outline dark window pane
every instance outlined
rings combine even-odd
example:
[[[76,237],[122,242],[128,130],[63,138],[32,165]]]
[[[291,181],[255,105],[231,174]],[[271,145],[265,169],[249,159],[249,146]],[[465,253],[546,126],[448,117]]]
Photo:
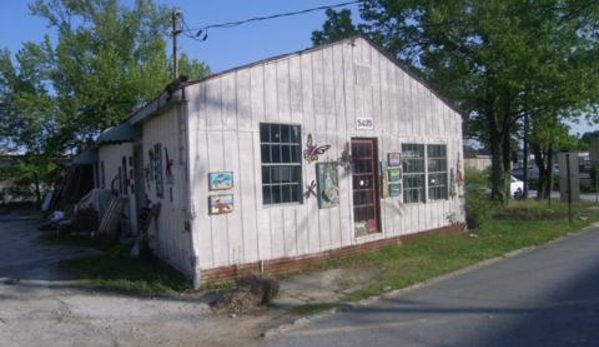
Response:
[[[291,181],[290,178],[290,168],[288,167],[281,167],[280,169],[280,173],[281,177],[280,178],[282,183],[287,183]]]
[[[290,143],[291,141],[291,135],[290,126],[285,125],[281,125],[281,142],[286,143]]]
[[[263,142],[270,142],[269,124],[260,124],[260,141]]]
[[[272,200],[270,186],[263,186],[262,190],[263,192],[263,203],[266,204],[272,204]]]
[[[281,141],[281,136],[280,125],[276,124],[271,124],[270,127],[270,142],[275,143],[280,143]]]
[[[271,152],[272,158],[271,156],[272,163],[281,163],[281,146],[277,145],[273,145],[272,147],[271,145]]]
[[[294,202],[299,202],[300,200],[300,193],[299,184],[295,184],[290,186],[291,188],[291,201]]]
[[[271,187],[272,195],[272,203],[276,204],[277,203],[282,203],[281,196],[281,186],[278,186],[276,185]]]
[[[270,148],[270,146],[268,145],[263,145],[265,144],[261,145],[261,153],[262,163],[271,163]]]
[[[287,185],[281,187],[282,193],[282,202],[285,203],[291,202],[291,186]]]
[[[281,148],[281,162],[284,163],[288,163],[292,162],[291,154],[290,150],[291,150],[290,146],[286,145],[282,145]]]
[[[298,143],[299,145],[301,137],[300,136],[300,127],[298,126],[293,126],[291,127],[290,136],[290,141],[293,143]]]
[[[276,184],[281,183],[281,172],[280,174],[281,167],[275,166],[270,168],[272,176],[271,177],[271,183]]]
[[[292,169],[292,179],[291,177],[292,182],[299,183],[301,182],[301,166],[294,166]]]
[[[262,170],[262,183],[265,184],[269,184],[272,182],[271,169],[272,168],[267,167],[263,167]]]
[[[291,155],[291,161],[292,163],[296,163],[300,162],[300,147],[295,145],[293,147],[292,145],[290,149]]]

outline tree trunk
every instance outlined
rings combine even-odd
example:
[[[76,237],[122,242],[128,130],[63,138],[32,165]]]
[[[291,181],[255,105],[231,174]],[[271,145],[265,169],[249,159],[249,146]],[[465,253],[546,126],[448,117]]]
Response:
[[[530,146],[534,149],[535,159],[535,163],[537,164],[539,171],[539,183],[538,190],[537,199],[541,200],[544,199],[548,199],[551,195],[552,187],[553,183],[552,172],[552,166],[553,146],[549,144],[549,147],[545,149],[538,146]]]
[[[528,199],[528,190],[529,186],[528,182],[529,178],[528,176],[529,154],[528,137],[529,125],[529,121],[528,116],[526,113],[524,120],[523,153],[523,186],[524,184],[523,191],[523,199]]]
[[[42,201],[40,183],[41,185],[38,175],[35,175],[34,179],[36,199],[36,205],[39,209],[41,207]]]
[[[503,112],[501,138],[502,142],[503,165],[504,177],[502,177],[504,184],[504,199],[503,201],[507,203],[511,197],[510,180],[512,165],[511,140],[510,131],[512,100],[510,92],[506,92],[503,96],[504,96],[502,112]]]
[[[494,96],[488,94],[485,107],[485,116],[488,122],[489,140],[491,155],[492,166],[491,167],[491,183],[492,187],[491,194],[491,199],[503,201],[504,189],[505,189],[504,180],[503,150],[502,143],[502,134],[499,125],[498,115],[494,107]]]
[[[540,146],[531,144],[531,148],[533,152],[534,156],[535,164],[537,165],[539,173],[538,181],[537,194],[536,199],[540,200],[543,199],[544,194],[543,194],[545,183],[546,176],[544,172],[544,154]]]
[[[546,199],[550,199],[553,186],[553,167],[552,163],[553,153],[553,146],[554,145],[550,144],[547,151],[545,160],[546,166],[545,174],[547,175],[546,181],[545,192],[545,197]]]

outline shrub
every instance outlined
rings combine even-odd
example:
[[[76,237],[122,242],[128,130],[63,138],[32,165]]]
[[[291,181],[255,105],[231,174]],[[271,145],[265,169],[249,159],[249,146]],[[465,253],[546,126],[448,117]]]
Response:
[[[466,190],[465,202],[466,218],[466,222],[469,229],[475,229],[480,227],[489,216],[494,204],[490,200],[484,189],[471,187]]]
[[[465,182],[467,186],[472,186],[482,188],[484,187],[487,188],[491,186],[490,181],[490,169],[480,170],[472,168],[466,168],[465,173]]]

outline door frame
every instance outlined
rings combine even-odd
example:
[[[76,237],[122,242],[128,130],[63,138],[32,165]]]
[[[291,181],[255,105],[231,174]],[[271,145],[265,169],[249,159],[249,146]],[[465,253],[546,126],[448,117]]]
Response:
[[[381,197],[380,193],[381,189],[380,184],[381,184],[380,175],[380,165],[378,151],[378,138],[374,137],[351,137],[350,142],[350,148],[353,148],[354,143],[366,143],[371,144],[372,148],[373,158],[372,157],[373,165],[374,187],[374,195],[373,200],[375,212],[376,230],[375,232],[370,232],[366,235],[357,236],[360,237],[376,234],[379,234],[383,232],[381,214]],[[352,229],[354,233],[354,237],[356,237],[355,232],[355,199],[354,194],[355,188],[353,183],[354,179],[353,178],[354,173],[352,169],[351,179],[352,219]],[[352,158],[355,158],[352,149]]]

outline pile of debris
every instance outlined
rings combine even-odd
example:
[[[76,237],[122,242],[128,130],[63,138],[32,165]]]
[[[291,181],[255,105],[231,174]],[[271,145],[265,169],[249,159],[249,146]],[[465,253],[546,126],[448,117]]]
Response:
[[[250,273],[239,278],[236,282],[236,288],[226,292],[221,295],[214,305],[214,309],[237,313],[245,313],[263,306],[269,305],[273,299],[277,297],[279,293],[279,282],[274,278],[261,274]]]
[[[60,235],[75,233],[82,234],[80,233],[88,234],[93,237],[98,236],[109,238],[116,238],[121,228],[125,203],[124,198],[107,189],[94,189],[79,200],[76,204],[70,206],[63,211],[58,210],[51,213],[48,222],[40,227],[44,230],[54,230]]]

